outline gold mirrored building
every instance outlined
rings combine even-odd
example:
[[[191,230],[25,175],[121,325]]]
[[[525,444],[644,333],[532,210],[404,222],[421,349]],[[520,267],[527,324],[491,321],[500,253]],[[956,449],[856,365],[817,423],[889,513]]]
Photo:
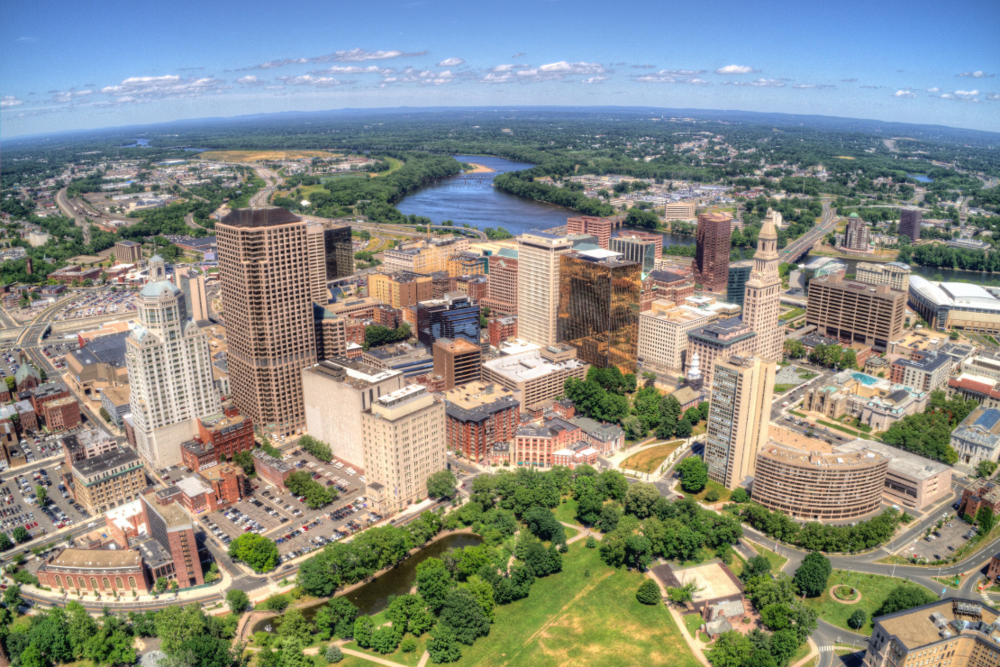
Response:
[[[618,367],[622,373],[635,373],[637,368],[639,317],[642,267],[639,263],[623,259],[621,253],[600,249],[570,252],[560,256],[559,303],[557,326],[559,340],[576,348],[580,359],[600,368]]]

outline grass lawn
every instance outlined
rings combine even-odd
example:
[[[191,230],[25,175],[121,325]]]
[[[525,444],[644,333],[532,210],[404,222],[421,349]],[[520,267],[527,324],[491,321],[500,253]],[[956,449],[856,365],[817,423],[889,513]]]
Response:
[[[640,573],[609,568],[601,562],[598,549],[586,549],[582,543],[574,543],[563,557],[564,571],[535,581],[528,598],[497,608],[495,619],[488,637],[478,639],[473,647],[462,646],[463,656],[457,665],[495,666],[510,665],[531,665],[535,667],[555,667],[568,664],[598,666],[642,664],[681,667],[699,667],[698,663],[687,647],[680,631],[663,605],[645,606],[636,601],[635,593],[645,577]]]
[[[789,413],[797,416],[801,418],[806,418],[806,415],[800,412],[793,410],[788,410]]]
[[[578,502],[573,498],[567,498],[564,502],[557,506],[553,511],[556,517],[559,521],[576,525],[580,523],[576,517],[576,513],[578,506]]]
[[[823,420],[817,420],[817,423],[823,425],[859,438],[863,436],[863,434],[855,429],[831,422]]]
[[[788,559],[765,547],[751,542],[750,545],[758,554],[766,557],[771,564],[772,573],[777,573],[788,561]],[[740,570],[742,573],[742,566]]]
[[[870,636],[872,628],[870,620],[861,630],[853,630],[847,624],[847,620],[854,611],[861,609],[867,613],[870,619],[872,615],[881,605],[890,592],[895,588],[906,583],[903,579],[880,575],[857,573],[834,570],[822,595],[815,598],[806,598],[805,603],[817,611],[820,618],[843,629]],[[830,595],[830,589],[836,585],[847,585],[857,588],[861,593],[862,599],[854,604],[842,604]]]
[[[651,473],[658,470],[667,457],[675,451],[684,442],[680,440],[676,440],[652,447],[633,455],[621,463],[619,467],[645,473]]]
[[[568,540],[572,538],[577,535],[579,531],[577,529],[566,527],[564,527],[565,535]]]
[[[395,652],[388,654],[381,654],[374,650],[361,648],[353,641],[344,644],[342,647],[364,653],[373,657],[384,659],[404,665],[408,667],[416,667],[420,660],[425,650],[426,644],[430,637],[429,633],[425,633],[422,637],[417,638],[417,642],[418,646],[416,651],[409,653],[404,653],[398,647]],[[345,654],[345,663],[347,658],[355,659],[360,663],[367,662],[353,656],[349,656]],[[324,645],[321,651],[321,658],[326,649]],[[325,658],[321,664],[326,665]],[[409,637],[412,635],[405,635]]]
[[[682,617],[687,631],[692,638],[696,638],[696,634],[703,623],[703,621],[700,615],[695,613],[685,615]]]
[[[808,655],[811,649],[808,641],[802,644],[796,651],[790,659],[787,665],[793,665],[800,661]]]
[[[732,561],[728,567],[732,571],[735,576],[739,577],[742,573],[746,563],[744,559],[738,554],[734,553],[734,557]]]
[[[732,492],[722,485],[712,480],[708,480],[706,487],[700,492],[696,494],[692,494],[684,491],[679,484],[675,489],[686,497],[695,499],[700,502],[705,502],[705,498],[709,491],[714,490],[719,493],[719,498],[716,502],[725,502],[729,500]]]
[[[707,422],[703,421],[696,425],[693,429],[692,436],[697,436],[705,434],[707,431]]]
[[[773,390],[775,394],[782,394],[794,388],[799,385],[793,384],[775,384]]]
[[[782,315],[780,316],[779,320],[783,321],[787,321],[793,319],[802,315],[806,312],[804,309],[795,307],[791,309]]]

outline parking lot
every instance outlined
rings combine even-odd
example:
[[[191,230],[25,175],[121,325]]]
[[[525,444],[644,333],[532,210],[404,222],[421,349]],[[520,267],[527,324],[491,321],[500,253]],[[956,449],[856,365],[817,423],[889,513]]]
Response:
[[[20,348],[4,348],[0,356],[0,372],[5,377],[14,377],[20,365]]]
[[[947,558],[968,541],[974,534],[974,528],[957,517],[954,509],[950,509],[946,512],[942,512],[938,519],[943,522],[939,529],[936,525],[930,536],[922,535],[904,549],[899,554],[908,557],[922,558],[932,561]]]
[[[52,342],[42,347],[41,352],[56,369],[64,369],[66,365],[65,355],[70,352],[80,348],[75,336],[61,341]]]
[[[5,471],[0,482],[0,532],[6,532],[10,537],[17,526],[24,526],[33,537],[52,533],[61,528],[78,524],[83,521],[89,519],[89,514],[80,506],[74,504],[68,493],[62,488],[59,476],[62,461],[49,465],[45,465],[31,472]],[[44,509],[37,504],[36,489],[39,485],[44,487],[49,501]]]
[[[70,302],[56,318],[57,321],[86,318],[112,314],[118,314],[128,318],[136,309],[135,302],[136,296],[135,292],[128,291],[124,286],[117,286],[117,291],[112,292],[110,287],[101,290],[89,291]]]

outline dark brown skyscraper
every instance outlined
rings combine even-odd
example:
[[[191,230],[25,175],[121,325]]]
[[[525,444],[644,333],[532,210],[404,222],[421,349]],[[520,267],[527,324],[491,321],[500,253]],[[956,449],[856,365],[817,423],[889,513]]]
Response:
[[[727,287],[732,217],[729,213],[701,213],[698,218],[696,254],[692,264],[695,279],[706,290],[719,293],[725,293]]]
[[[901,210],[901,219],[899,229],[899,233],[907,236],[913,241],[919,241],[922,217],[922,211],[914,208],[905,208]]]
[[[223,306],[229,348],[227,358],[233,394],[241,413],[249,418],[266,434],[284,435],[296,432],[305,426],[301,370],[316,363],[316,346],[313,322],[307,223],[279,206],[233,210],[216,225]]]

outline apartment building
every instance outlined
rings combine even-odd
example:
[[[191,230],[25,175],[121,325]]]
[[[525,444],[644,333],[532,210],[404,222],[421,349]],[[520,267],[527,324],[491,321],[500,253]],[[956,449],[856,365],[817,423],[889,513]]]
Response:
[[[146,486],[146,479],[143,469],[143,464],[137,453],[129,449],[117,449],[89,458],[73,461],[70,467],[75,501],[92,514],[99,514],[125,503],[135,500]]]
[[[444,401],[438,401],[421,385],[411,385],[376,399],[362,415],[362,440],[368,497],[377,512],[384,515],[396,513],[412,503],[427,497],[426,481],[430,475],[446,469],[446,415]]]
[[[368,275],[368,295],[397,309],[416,305],[419,301],[425,301],[433,298],[433,291],[432,278],[427,275],[422,275],[406,272],[401,272],[390,274],[377,273]]]
[[[695,219],[697,206],[695,202],[674,202],[665,204],[665,211],[664,216],[666,220],[691,220]]]
[[[558,342],[557,323],[560,284],[559,277],[561,255],[572,251],[572,241],[563,237],[540,233],[522,235],[518,237],[518,297],[517,302],[520,337],[542,346],[554,345]]]
[[[652,302],[651,309],[639,314],[638,360],[645,367],[651,367],[674,376],[683,374],[688,346],[688,333],[718,319],[718,313],[710,310],[676,305],[673,301],[658,300]]]
[[[300,370],[316,363],[316,351],[307,226],[300,218],[277,206],[233,210],[216,225],[223,304],[226,319],[228,345],[227,361],[233,394],[241,413],[249,417],[264,434],[282,436],[301,431],[305,423]]]
[[[889,342],[897,340],[902,336],[907,297],[906,293],[894,290],[887,285],[873,286],[862,282],[846,280],[837,274],[810,280],[806,320],[806,324],[816,326],[818,334],[837,338],[846,343],[863,343],[880,352],[887,350]]]
[[[947,354],[932,352],[915,359],[897,359],[892,362],[891,369],[891,381],[896,384],[900,384],[915,390],[930,393],[945,386],[954,363],[954,359]]]
[[[908,265],[897,262],[883,264],[862,262],[857,264],[856,271],[856,280],[873,285],[888,285],[891,289],[903,292],[908,292],[911,269]]]
[[[489,307],[492,314],[503,316],[516,315],[518,311],[518,269],[519,265],[518,250],[505,248],[500,250],[498,254],[489,256],[488,261],[489,276],[487,297],[482,300],[481,305]]]
[[[844,242],[842,247],[848,250],[865,251],[869,250],[869,228],[866,222],[855,213],[851,213],[848,217],[848,221],[845,229]]]
[[[922,210],[914,208],[905,208],[900,211],[900,217],[899,234],[907,236],[914,242],[920,239],[920,234],[922,218]]]
[[[482,381],[500,385],[520,394],[522,411],[526,410],[557,398],[563,395],[565,380],[570,377],[584,379],[590,364],[576,358],[576,349],[571,346],[555,346],[502,356],[485,362],[482,368]]]
[[[509,442],[515,437],[520,421],[520,401],[513,391],[505,387],[481,382],[474,382],[448,390],[444,397],[446,409],[448,448],[461,454],[471,461],[478,462],[485,460],[495,444]]]
[[[625,217],[624,215],[609,217],[579,216],[567,218],[567,234],[571,235],[584,234],[596,237],[601,248],[607,250],[613,229],[621,224]]]

